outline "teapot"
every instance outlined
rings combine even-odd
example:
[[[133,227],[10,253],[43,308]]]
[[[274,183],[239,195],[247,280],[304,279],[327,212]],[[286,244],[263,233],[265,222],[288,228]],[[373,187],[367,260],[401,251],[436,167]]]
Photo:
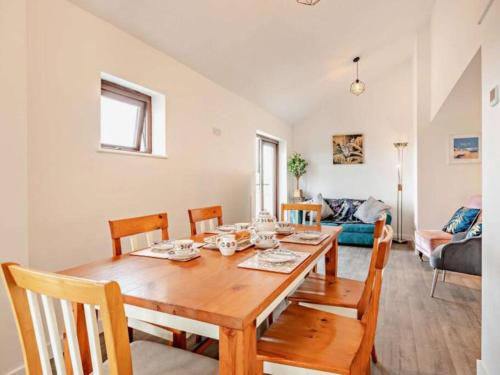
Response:
[[[255,219],[253,226],[254,226],[256,232],[265,231],[273,231],[275,230],[276,218],[269,213],[269,212],[265,210],[261,210],[263,211],[260,211]]]

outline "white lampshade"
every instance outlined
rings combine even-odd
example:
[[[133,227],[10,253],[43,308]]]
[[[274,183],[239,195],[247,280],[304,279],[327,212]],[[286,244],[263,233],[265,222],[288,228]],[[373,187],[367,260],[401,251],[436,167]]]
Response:
[[[362,94],[365,90],[366,88],[365,83],[358,79],[352,83],[350,88],[350,92],[355,95],[358,96]]]

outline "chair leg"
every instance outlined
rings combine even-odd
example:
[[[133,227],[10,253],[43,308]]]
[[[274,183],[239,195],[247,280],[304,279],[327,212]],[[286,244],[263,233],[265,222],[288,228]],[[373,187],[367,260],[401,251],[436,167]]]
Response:
[[[434,270],[432,285],[431,287],[431,291],[430,296],[433,297],[436,286],[437,280],[438,280],[439,270],[437,269]]]
[[[443,270],[442,273],[442,282],[445,282],[446,274],[446,270]]]
[[[378,359],[375,347],[375,343],[372,348],[371,355],[372,360],[374,364],[377,364],[378,363]]]
[[[186,333],[182,331],[172,330],[173,336],[173,346],[177,348],[184,349],[188,348],[187,347],[187,344]]]

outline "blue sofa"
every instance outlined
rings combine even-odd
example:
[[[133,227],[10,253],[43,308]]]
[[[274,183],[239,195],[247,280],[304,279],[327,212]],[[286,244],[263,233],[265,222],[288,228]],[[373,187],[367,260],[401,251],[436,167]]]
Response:
[[[365,246],[370,248],[373,244],[373,238],[374,224],[364,223],[360,221],[353,216],[358,207],[365,201],[363,200],[349,199],[345,198],[341,199],[330,199],[324,198],[325,202],[332,208],[334,215],[321,221],[321,224],[327,226],[342,226],[343,230],[339,237],[339,244],[344,245]],[[387,212],[386,224],[391,224],[392,218],[390,212]]]

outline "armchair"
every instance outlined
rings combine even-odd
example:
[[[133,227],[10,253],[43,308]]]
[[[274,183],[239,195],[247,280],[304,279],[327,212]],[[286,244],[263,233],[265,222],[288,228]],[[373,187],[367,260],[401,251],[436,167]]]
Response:
[[[434,269],[433,281],[430,294],[433,298],[440,270],[443,271],[443,280],[444,282],[445,272],[448,271],[480,276],[482,273],[482,266],[481,262],[482,256],[482,238],[478,237],[466,238],[466,232],[454,234],[450,243],[438,246],[432,253],[430,259],[430,264]]]

